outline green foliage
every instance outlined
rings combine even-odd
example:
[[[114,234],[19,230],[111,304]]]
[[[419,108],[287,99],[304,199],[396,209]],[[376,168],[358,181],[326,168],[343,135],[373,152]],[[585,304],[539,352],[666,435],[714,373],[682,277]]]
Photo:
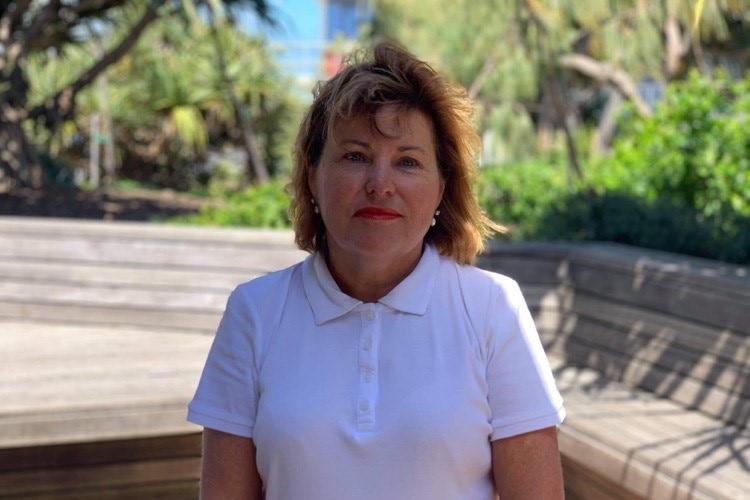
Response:
[[[287,131],[299,113],[289,85],[272,60],[272,50],[262,38],[250,35],[226,21],[216,23],[216,40],[209,26],[194,22],[175,14],[156,20],[126,55],[106,71],[107,85],[101,80],[80,92],[76,99],[76,113],[72,120],[53,130],[38,127],[30,136],[37,148],[65,161],[75,169],[86,169],[88,150],[92,142],[91,119],[95,114],[100,116],[100,135],[110,137],[103,117],[110,115],[120,177],[129,177],[142,182],[183,190],[194,189],[201,181],[195,173],[196,166],[205,163],[208,151],[213,152],[227,145],[241,148],[239,125],[228,90],[228,80],[244,114],[243,119],[253,127],[261,152],[272,174],[287,169],[286,158],[291,142]],[[81,70],[95,62],[98,52],[125,36],[140,13],[132,4],[111,14],[117,23],[103,25],[98,31],[99,41],[93,34],[77,45],[62,45],[54,51],[36,52],[29,57],[30,102],[37,104],[76,78]],[[216,61],[219,46],[227,62],[225,79]]]
[[[290,222],[288,217],[289,197],[284,188],[285,184],[278,179],[268,183],[252,187],[236,193],[228,194],[223,202],[204,206],[197,215],[174,218],[170,221],[177,223],[202,225],[259,227],[270,228],[290,228]]]
[[[481,205],[494,220],[512,226],[511,239],[610,241],[744,264],[750,263],[750,134],[750,79],[734,82],[722,74],[713,79],[693,73],[685,82],[672,84],[651,118],[640,118],[633,114],[624,117],[612,156],[591,163],[585,181],[573,183],[568,181],[563,163],[535,161],[485,169],[477,188]]]
[[[750,264],[750,217],[739,215],[721,217],[714,215],[706,217],[692,208],[661,198],[650,202],[629,193],[615,192],[599,194],[592,191],[580,191],[560,198],[547,206],[531,237],[542,240],[593,241],[608,241],[742,264]]]
[[[477,182],[476,191],[479,204],[491,219],[508,227],[511,231],[505,236],[514,240],[529,238],[536,234],[539,221],[552,203],[569,193],[568,182],[568,170],[564,161],[546,161],[541,158],[519,163],[512,163],[482,168],[481,175]]]
[[[622,130],[615,143],[613,155],[590,169],[589,179],[594,187],[602,191],[616,188],[653,202],[661,198],[690,208],[707,217],[737,213],[750,216],[750,84],[750,79],[735,81],[720,73],[713,79],[693,72],[685,82],[673,83],[667,88],[664,99],[657,107],[653,116],[647,119],[629,115],[622,123]]]

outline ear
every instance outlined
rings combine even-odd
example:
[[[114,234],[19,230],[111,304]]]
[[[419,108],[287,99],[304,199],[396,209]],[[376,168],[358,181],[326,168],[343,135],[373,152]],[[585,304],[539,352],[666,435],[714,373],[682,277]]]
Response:
[[[440,180],[440,184],[438,197],[438,201],[436,206],[436,210],[439,207],[442,202],[442,200],[445,188],[445,181],[441,176]]]
[[[317,195],[315,181],[315,175],[316,169],[312,167],[308,161],[306,168],[307,172],[307,179],[308,187],[313,196],[313,197],[317,198]]]

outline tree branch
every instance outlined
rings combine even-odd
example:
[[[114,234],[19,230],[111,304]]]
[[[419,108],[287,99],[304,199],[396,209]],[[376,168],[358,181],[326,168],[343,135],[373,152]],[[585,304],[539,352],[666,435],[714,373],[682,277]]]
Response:
[[[679,23],[674,15],[670,14],[665,21],[664,30],[665,35],[666,65],[666,72],[669,79],[673,79],[681,75],[685,68],[685,57],[688,55],[690,47],[690,36],[683,37],[680,28]]]
[[[639,94],[636,84],[630,76],[624,71],[616,68],[607,63],[602,62],[582,54],[569,54],[561,56],[558,60],[560,66],[577,71],[600,82],[609,84],[617,88],[621,94],[632,101],[636,107],[637,111],[644,116],[649,116],[653,113],[648,105]]]
[[[490,56],[485,61],[481,69],[473,81],[468,91],[469,96],[473,99],[476,99],[486,80],[492,72],[496,69],[501,57],[501,50],[499,42]]]
[[[7,44],[14,30],[15,25],[18,23],[24,13],[28,10],[31,0],[21,0],[16,2],[12,11],[8,12],[8,8],[5,8],[0,19],[0,42]]]
[[[58,46],[68,40],[73,29],[89,18],[104,18],[108,12],[116,9],[126,4],[129,0],[80,0],[74,4],[59,6],[52,22],[47,22],[42,35],[29,39],[29,49],[42,50],[52,46]]]
[[[61,4],[61,0],[52,0],[35,16],[28,27],[24,30],[22,40],[23,45],[25,45],[36,38],[42,30],[53,18]]]
[[[29,112],[29,118],[35,120],[43,116],[45,117],[45,125],[49,127],[72,112],[75,97],[78,92],[91,83],[109,66],[115,63],[128,52],[138,39],[145,28],[158,17],[158,9],[165,0],[158,0],[150,3],[143,15],[119,44],[105,54],[76,80],[66,87],[57,92],[54,97],[46,99],[44,103],[36,107]]]

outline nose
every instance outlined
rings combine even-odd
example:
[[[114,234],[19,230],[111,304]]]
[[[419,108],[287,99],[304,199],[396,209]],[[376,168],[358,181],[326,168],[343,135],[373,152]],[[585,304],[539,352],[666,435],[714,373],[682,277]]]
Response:
[[[381,159],[377,159],[372,162],[368,171],[365,186],[366,192],[370,195],[386,196],[391,195],[395,192],[395,186],[393,176],[393,172],[389,163]]]

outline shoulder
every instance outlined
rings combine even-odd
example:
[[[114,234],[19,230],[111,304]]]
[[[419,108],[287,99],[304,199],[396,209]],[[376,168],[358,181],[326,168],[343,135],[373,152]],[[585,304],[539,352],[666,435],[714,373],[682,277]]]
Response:
[[[518,282],[506,275],[468,265],[461,265],[450,259],[445,259],[444,268],[453,269],[460,285],[462,296],[470,302],[481,302],[487,304],[504,302],[510,305],[524,300]]]
[[[304,263],[303,261],[284,269],[272,272],[243,283],[237,286],[232,293],[230,297],[230,301],[234,300],[245,302],[264,303],[276,299],[279,293],[286,294],[294,280],[298,278],[299,270]]]
[[[294,286],[294,281],[298,278],[301,262],[288,268],[270,273],[241,284],[235,288],[228,298],[225,310],[216,333],[216,339],[219,344],[233,346],[226,352],[239,351],[246,349],[252,349],[262,353],[263,347],[275,330],[284,312],[290,291]]]

